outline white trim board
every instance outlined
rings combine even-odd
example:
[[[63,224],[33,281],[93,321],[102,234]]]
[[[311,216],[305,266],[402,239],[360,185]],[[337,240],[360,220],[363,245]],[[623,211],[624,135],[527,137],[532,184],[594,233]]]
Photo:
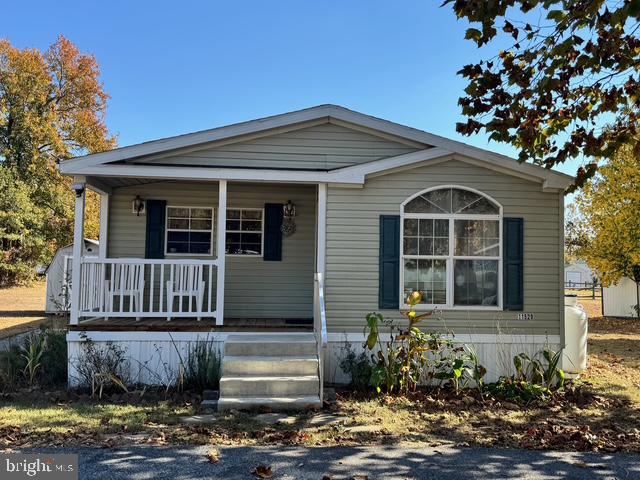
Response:
[[[109,341],[120,342],[140,342],[203,341],[207,341],[225,342],[229,335],[238,336],[247,336],[254,337],[261,334],[261,332],[217,332],[213,331],[209,332],[162,332],[140,331],[121,331],[117,332],[99,331],[68,331],[67,336],[67,342],[84,342],[88,340],[103,342]],[[311,332],[282,332],[288,336],[299,335],[308,337]],[[264,335],[273,335],[273,332],[264,332]]]
[[[225,342],[229,335],[240,336],[250,336],[254,337],[261,334],[257,332],[145,332],[141,331],[121,332],[91,331],[71,331],[67,333],[67,342],[83,342],[89,339],[93,341],[105,342],[107,341],[122,342],[206,341]],[[476,344],[531,344],[542,345],[546,344],[557,345],[561,344],[560,335],[522,334],[457,334],[453,337],[445,336],[452,339],[457,343]],[[328,334],[328,342],[333,343],[342,343],[346,341],[353,343],[364,342],[366,336],[362,333],[345,333],[333,332]],[[298,334],[304,336],[309,336],[306,332],[293,332],[285,334],[289,336]],[[380,338],[384,341],[389,341],[389,334],[382,333]]]
[[[454,340],[455,343],[463,343],[471,345],[476,344],[521,344],[525,345],[530,344],[542,345],[546,344],[555,345],[560,345],[561,342],[560,335],[522,334],[455,334],[455,336],[449,335],[442,335],[446,338]],[[334,343],[348,342],[353,343],[364,342],[366,338],[365,334],[352,332],[348,333],[341,333],[333,332],[328,334],[328,338],[329,342]],[[381,333],[380,337],[382,341],[389,341],[391,336],[387,333]]]
[[[148,155],[159,154],[227,139],[237,138],[240,142],[243,136],[285,128],[302,128],[309,123],[330,123],[375,131],[422,145],[426,147],[434,147],[508,169],[522,172],[545,182],[545,188],[554,189],[564,189],[573,182],[573,177],[532,164],[522,164],[506,156],[399,124],[353,111],[336,105],[320,105],[315,107],[274,116],[194,133],[172,137],[76,158],[61,162],[60,171],[65,174],[108,175],[107,170],[95,168],[109,163],[129,160]],[[229,168],[225,169],[204,169],[217,171],[216,176],[203,178],[229,179],[260,180],[264,173],[256,176],[255,172],[265,172],[265,170]],[[381,160],[360,165],[365,168],[374,167],[369,173],[374,173],[387,168]],[[109,169],[111,176],[128,176],[122,168],[134,166],[118,164]],[[197,172],[203,169],[184,166],[175,168],[191,172],[190,176],[178,178],[202,178]],[[282,170],[286,175],[282,181],[305,181],[296,179],[296,173],[314,173],[288,170]],[[145,170],[136,170],[130,176],[145,176]],[[151,166],[151,170],[158,169],[166,172],[168,167]],[[312,182],[334,182],[330,178],[314,180]],[[230,176],[227,170],[235,172],[237,177]]]

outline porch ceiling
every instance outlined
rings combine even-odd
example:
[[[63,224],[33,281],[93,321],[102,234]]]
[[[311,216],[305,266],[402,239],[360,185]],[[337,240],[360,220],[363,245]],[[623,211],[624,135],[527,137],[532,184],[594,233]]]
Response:
[[[120,177],[100,177],[98,181],[95,177],[89,177],[86,182],[91,186],[92,182],[97,183],[113,188],[146,184],[162,182],[162,179],[148,178]]]

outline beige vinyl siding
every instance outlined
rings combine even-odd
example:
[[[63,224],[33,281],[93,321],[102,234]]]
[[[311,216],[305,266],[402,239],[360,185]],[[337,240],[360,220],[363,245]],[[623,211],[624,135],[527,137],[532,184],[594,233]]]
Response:
[[[239,183],[228,183],[228,207],[263,208],[265,203],[285,203],[289,199],[297,206],[297,230],[291,237],[283,237],[283,261],[264,261],[262,257],[226,256],[225,317],[264,318],[312,318],[313,296],[313,279],[315,259],[315,228],[316,186],[292,186]],[[115,189],[110,201],[109,238],[107,257],[123,257],[144,258],[145,251],[146,217],[133,215],[131,203],[137,194],[144,199],[166,200],[169,206],[200,206],[217,208],[218,198],[218,183],[160,182],[150,184]],[[196,256],[192,258],[216,258],[214,254],[209,257]],[[185,256],[177,256],[173,258],[190,258]],[[215,231],[213,249],[215,253]]]
[[[516,321],[516,312],[500,311],[449,310],[424,322],[426,327],[447,328],[460,333],[496,333],[498,324],[504,333],[560,334],[562,273],[559,246],[562,242],[560,226],[560,197],[557,192],[544,193],[540,184],[455,160],[429,166],[423,166],[370,179],[362,189],[330,187],[328,192],[326,292],[329,331],[362,331],[366,313],[378,310],[379,217],[383,214],[399,214],[401,203],[408,197],[424,189],[441,185],[461,185],[477,189],[491,196],[503,206],[504,217],[524,217],[525,238],[524,253],[524,312],[535,314],[534,321]],[[390,310],[382,312],[391,317],[399,317],[398,312]]]
[[[278,168],[328,170],[358,164],[411,152],[419,148],[409,145],[335,124],[327,123],[288,132],[216,147],[203,148],[185,153],[161,158],[154,158],[140,161],[146,163],[163,164],[231,167],[236,166],[260,168]]]

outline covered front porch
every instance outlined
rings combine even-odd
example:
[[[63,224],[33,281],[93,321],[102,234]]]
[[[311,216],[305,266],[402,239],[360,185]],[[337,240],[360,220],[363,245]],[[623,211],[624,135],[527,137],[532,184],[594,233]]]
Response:
[[[73,248],[70,329],[84,331],[302,331],[313,328],[314,320],[318,321],[324,266],[324,247],[326,204],[326,184],[289,184],[264,182],[173,180],[146,178],[81,177],[75,176],[76,205],[75,244],[83,237],[87,187],[100,193],[100,256],[83,257],[79,248]]]

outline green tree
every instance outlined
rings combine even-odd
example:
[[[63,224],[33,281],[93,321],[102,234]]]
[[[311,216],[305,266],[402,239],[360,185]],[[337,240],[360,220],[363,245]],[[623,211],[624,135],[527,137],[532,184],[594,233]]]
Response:
[[[45,53],[34,49],[18,49],[5,40],[0,41],[0,177],[4,183],[13,181],[16,188],[8,193],[3,189],[4,199],[0,213],[0,249],[0,284],[4,285],[27,279],[32,276],[36,264],[48,261],[57,247],[71,242],[73,221],[73,194],[70,188],[71,180],[60,175],[57,166],[60,161],[74,156],[107,150],[115,146],[115,140],[109,134],[104,120],[107,96],[99,79],[100,71],[95,58],[81,53],[69,40],[61,36]],[[94,214],[87,217],[87,236],[97,237],[99,229],[99,217]],[[97,197],[93,195],[88,197],[89,211],[97,212]]]
[[[623,277],[628,277],[636,283],[636,312],[640,318],[640,248],[640,160],[631,147],[623,147],[610,162],[601,167],[598,175],[576,197],[577,214],[572,217],[572,225],[568,228],[569,236],[568,243],[578,256],[586,261],[590,267],[599,273],[604,286],[608,286],[619,281]]]
[[[485,130],[492,140],[510,143],[520,151],[519,160],[543,164],[548,168],[572,158],[586,157],[592,159],[610,158],[622,147],[630,144],[640,153],[637,139],[640,104],[640,40],[639,36],[640,0],[606,1],[602,0],[446,0],[443,5],[452,4],[457,17],[468,21],[475,27],[467,29],[465,37],[481,47],[491,43],[508,44],[496,56],[463,67],[459,73],[469,81],[464,95],[459,101],[467,122],[457,124],[457,130],[466,136]],[[578,169],[573,190],[595,174],[598,167],[598,160],[591,160],[587,165]]]

